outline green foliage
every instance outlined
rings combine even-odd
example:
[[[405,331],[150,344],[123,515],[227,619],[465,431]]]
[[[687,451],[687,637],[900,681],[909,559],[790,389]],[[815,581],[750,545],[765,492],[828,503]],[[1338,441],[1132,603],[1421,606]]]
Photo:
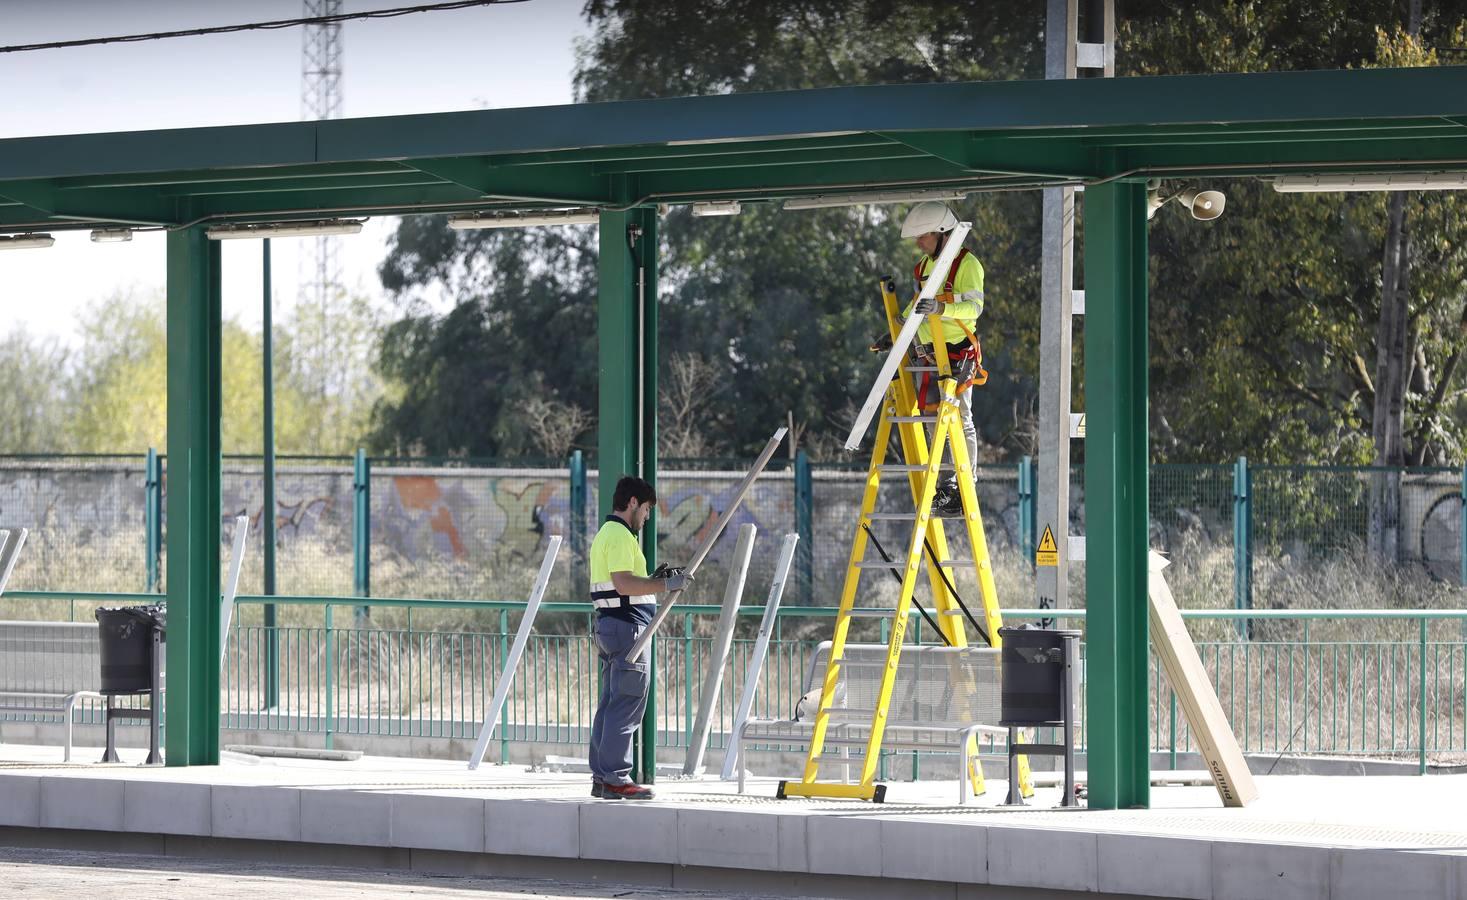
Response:
[[[118,293],[92,304],[79,318],[79,347],[67,354],[52,341],[38,340],[18,330],[0,340],[0,374],[10,388],[0,396],[0,421],[7,422],[6,452],[142,452],[146,447],[165,448],[167,433],[167,358],[165,304],[161,296]],[[292,329],[280,329],[275,362],[277,452],[304,454],[344,454],[359,446],[372,403],[381,391],[368,366],[368,348],[377,342],[375,320],[358,299],[332,312],[332,328],[342,335],[355,335],[358,351],[339,355],[335,376],[351,385],[350,390],[321,391],[307,382],[301,352],[293,350]],[[263,438],[262,335],[231,320],[222,328],[222,444],[224,453],[259,453]]]
[[[64,394],[67,376],[67,352],[54,339],[36,338],[20,327],[0,339],[0,422],[5,426],[0,432],[0,453],[31,453],[50,452],[63,445],[65,425]]]

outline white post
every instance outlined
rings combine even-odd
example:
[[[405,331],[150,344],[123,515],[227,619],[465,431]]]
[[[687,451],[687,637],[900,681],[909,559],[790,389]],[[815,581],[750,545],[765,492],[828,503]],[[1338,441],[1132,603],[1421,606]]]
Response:
[[[742,482],[738,485],[728,506],[722,513],[715,526],[695,552],[686,569],[687,574],[693,574],[701,564],[738,509],[749,489],[767,464],[788,431],[782,425],[773,435]],[[681,594],[679,590],[667,594],[659,605],[654,618],[635,641],[625,657],[628,662],[637,662],[654,637],[656,632],[669,614],[673,605]]]
[[[495,687],[495,691],[474,749],[468,762],[468,770],[476,770],[482,761],[513,683],[514,675],[527,643],[537,611],[543,597],[563,539],[559,534],[548,537],[547,551],[527,602],[521,622],[507,659]]]
[[[718,627],[709,658],[692,738],[687,749],[683,771],[684,776],[696,775],[701,768],[711,728],[711,719],[721,691],[722,676],[728,661],[741,598],[758,528],[750,522],[740,528],[733,561],[720,614]]]
[[[879,405],[916,335],[921,322],[925,317],[914,312],[906,321],[893,344],[844,445],[846,450],[855,450],[860,444]],[[952,231],[921,290],[918,300],[933,299],[944,282],[941,274],[948,272],[971,228],[971,222],[960,222]]]
[[[28,528],[0,530],[0,595],[4,591],[28,534]]]
[[[779,608],[799,538],[797,532],[785,535],[747,673],[743,689],[738,703],[720,778],[726,781],[736,778],[736,767],[741,766],[741,744],[740,735],[744,723],[749,717]]]
[[[249,519],[245,516],[236,516],[235,521],[235,531],[229,568],[224,589],[221,598],[220,667],[224,665],[225,653],[238,587],[249,524]]]

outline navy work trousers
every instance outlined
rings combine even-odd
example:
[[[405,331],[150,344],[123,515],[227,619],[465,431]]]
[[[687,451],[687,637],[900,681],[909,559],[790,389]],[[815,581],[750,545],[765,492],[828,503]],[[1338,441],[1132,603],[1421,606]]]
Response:
[[[593,634],[600,662],[601,686],[598,705],[594,716],[589,749],[589,765],[594,778],[604,783],[618,785],[631,783],[630,774],[633,762],[632,736],[640,726],[646,705],[648,688],[648,650],[635,665],[626,661],[626,653],[647,626],[604,615],[597,615]]]

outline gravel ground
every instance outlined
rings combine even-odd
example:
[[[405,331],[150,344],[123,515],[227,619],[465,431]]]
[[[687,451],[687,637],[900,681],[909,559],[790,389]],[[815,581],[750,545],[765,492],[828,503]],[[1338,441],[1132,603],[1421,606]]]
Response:
[[[407,872],[279,865],[263,863],[0,847],[0,894],[33,898],[78,897],[88,900],[199,900],[258,900],[276,898],[323,900],[408,897],[445,898],[568,900],[595,897],[710,900],[714,894],[666,889],[528,879],[466,877]],[[755,895],[736,895],[751,900]]]

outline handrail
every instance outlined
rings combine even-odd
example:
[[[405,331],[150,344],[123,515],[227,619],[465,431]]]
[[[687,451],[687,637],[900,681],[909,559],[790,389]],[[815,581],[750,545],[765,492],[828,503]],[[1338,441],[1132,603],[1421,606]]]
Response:
[[[1247,620],[1354,619],[1447,620],[1467,620],[1467,609],[1316,609],[1300,610],[1278,609],[1183,609],[1182,616],[1191,619]],[[317,606],[343,605],[422,608],[502,610],[512,611],[524,608],[524,600],[363,597],[307,595],[241,595],[236,598],[236,603]],[[14,590],[5,592],[4,598],[128,602],[157,602],[166,600],[166,595],[142,592],[102,592],[35,590]],[[1037,618],[1085,620],[1086,609],[1013,608],[1000,610],[1003,617],[1022,620]],[[782,607],[776,613],[782,618],[831,618],[839,612],[837,607]],[[591,613],[590,603],[578,601],[542,603],[542,612]],[[679,611],[692,615],[718,615],[722,607],[716,604],[678,604]],[[739,607],[738,614],[744,617],[763,616],[763,604]],[[878,607],[858,607],[854,611],[857,615],[889,611]]]

